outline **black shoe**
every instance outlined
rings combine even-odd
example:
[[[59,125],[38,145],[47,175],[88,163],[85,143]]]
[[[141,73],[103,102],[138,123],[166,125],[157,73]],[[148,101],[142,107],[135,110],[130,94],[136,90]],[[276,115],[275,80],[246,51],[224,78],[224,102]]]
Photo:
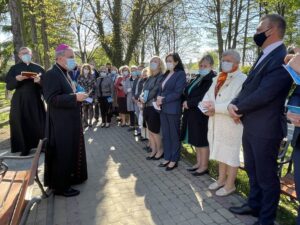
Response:
[[[201,176],[205,174],[208,174],[208,170],[207,169],[201,172],[195,172],[191,174],[194,176]]]
[[[164,156],[164,154],[161,155],[161,156],[157,158],[158,157],[154,157],[153,161],[154,160],[159,160],[163,158]]]
[[[147,160],[153,160],[155,157],[155,155],[151,156],[147,156],[146,159]]]
[[[135,128],[133,127],[130,128],[126,131],[130,132],[135,130]]]
[[[57,195],[58,195],[66,197],[71,197],[76,196],[80,194],[80,191],[76,190],[72,188],[70,188],[64,191],[54,191],[54,194]]]
[[[260,214],[256,211],[255,211],[248,206],[248,204],[245,204],[239,207],[230,207],[229,210],[231,212],[234,214],[243,215],[251,215],[255,217],[258,217],[259,215]]]
[[[140,141],[144,142],[142,141],[147,141],[149,139],[141,137],[140,140]]]
[[[192,172],[196,171],[197,170],[199,169],[197,168],[188,168],[187,171]]]
[[[168,163],[161,163],[157,166],[160,167],[167,167],[167,165],[171,162],[166,162]]]
[[[166,169],[166,171],[171,171],[179,166],[178,165],[176,162],[175,165],[172,167],[167,166]]]

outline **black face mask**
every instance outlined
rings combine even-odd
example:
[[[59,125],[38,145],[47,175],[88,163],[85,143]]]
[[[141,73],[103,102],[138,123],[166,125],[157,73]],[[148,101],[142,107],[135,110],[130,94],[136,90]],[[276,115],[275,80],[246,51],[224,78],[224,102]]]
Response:
[[[271,29],[269,29],[264,32],[258,33],[260,34],[255,34],[253,38],[253,39],[257,46],[261,47],[264,43],[268,37],[266,36],[266,32],[269,30]]]

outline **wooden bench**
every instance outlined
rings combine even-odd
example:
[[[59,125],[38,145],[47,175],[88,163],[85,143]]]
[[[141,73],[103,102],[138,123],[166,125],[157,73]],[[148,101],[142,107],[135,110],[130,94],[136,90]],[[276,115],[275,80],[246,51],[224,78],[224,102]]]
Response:
[[[281,189],[281,193],[285,195],[290,197],[292,200],[296,200],[297,198],[295,187],[294,175],[292,171],[293,169],[293,162],[291,158],[287,160],[281,163],[284,164],[288,164],[288,168],[286,173],[284,176],[280,177]]]
[[[0,225],[10,225],[25,224],[27,219],[30,208],[41,200],[41,197],[35,198],[28,202],[25,198],[28,187],[33,184],[34,180],[37,182],[43,193],[43,197],[48,197],[44,190],[38,177],[38,167],[41,151],[44,145],[46,140],[40,140],[38,146],[34,155],[22,157],[16,156],[6,156],[0,157]],[[21,171],[11,171],[8,167],[4,160],[20,160],[29,159],[33,158],[30,169]]]

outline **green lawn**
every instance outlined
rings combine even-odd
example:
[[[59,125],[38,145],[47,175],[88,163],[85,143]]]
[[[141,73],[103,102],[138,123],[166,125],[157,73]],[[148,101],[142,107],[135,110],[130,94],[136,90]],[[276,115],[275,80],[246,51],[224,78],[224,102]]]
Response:
[[[299,205],[296,201],[292,201],[287,197],[283,195],[281,195],[278,211],[277,216],[277,222],[282,225],[295,225],[295,220],[297,213],[297,209]],[[242,195],[242,196],[246,198],[249,192],[249,183],[247,175],[245,171],[241,170],[239,170],[236,183],[238,193]],[[182,157],[186,159],[193,164],[196,163],[196,158],[195,151],[188,145],[183,145]],[[216,161],[214,161],[210,160],[209,165],[209,172],[210,176],[216,179],[217,179],[218,169],[218,165]],[[292,148],[290,146],[289,150],[288,155],[290,155],[292,151]],[[285,167],[283,171],[287,170],[286,169]],[[283,174],[285,174],[284,171]]]
[[[0,108],[2,108],[6,107],[10,105],[10,100],[6,99],[5,92],[5,83],[1,82],[0,83]]]
[[[5,92],[5,83],[1,82],[0,83],[0,109],[10,106],[10,100],[8,99],[6,99]],[[0,124],[3,124],[9,120],[9,112],[5,112],[0,114]]]

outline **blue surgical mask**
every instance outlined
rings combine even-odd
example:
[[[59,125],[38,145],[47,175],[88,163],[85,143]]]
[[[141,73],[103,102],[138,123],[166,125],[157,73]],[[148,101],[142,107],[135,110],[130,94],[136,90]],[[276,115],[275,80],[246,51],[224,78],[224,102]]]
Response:
[[[150,63],[150,69],[152,70],[156,70],[158,68],[158,64],[154,62]]]
[[[21,56],[21,59],[24,63],[29,64],[30,63],[32,58],[30,54],[25,54]]]
[[[224,61],[221,63],[221,68],[223,72],[228,73],[231,71],[232,71],[233,67],[233,63]]]
[[[141,71],[137,71],[136,70],[137,76],[140,76],[141,75]]]
[[[137,74],[138,76],[137,71],[133,71],[131,74],[133,75],[131,76],[137,76]]]
[[[117,72],[113,70],[112,72],[111,70],[111,74],[116,75],[117,73]]]
[[[71,58],[68,58],[67,61],[67,65],[66,63],[67,69],[67,70],[71,71],[72,70],[76,67],[76,63],[75,59]]]
[[[198,71],[199,75],[204,76],[210,73],[211,70],[209,69],[201,69]]]

